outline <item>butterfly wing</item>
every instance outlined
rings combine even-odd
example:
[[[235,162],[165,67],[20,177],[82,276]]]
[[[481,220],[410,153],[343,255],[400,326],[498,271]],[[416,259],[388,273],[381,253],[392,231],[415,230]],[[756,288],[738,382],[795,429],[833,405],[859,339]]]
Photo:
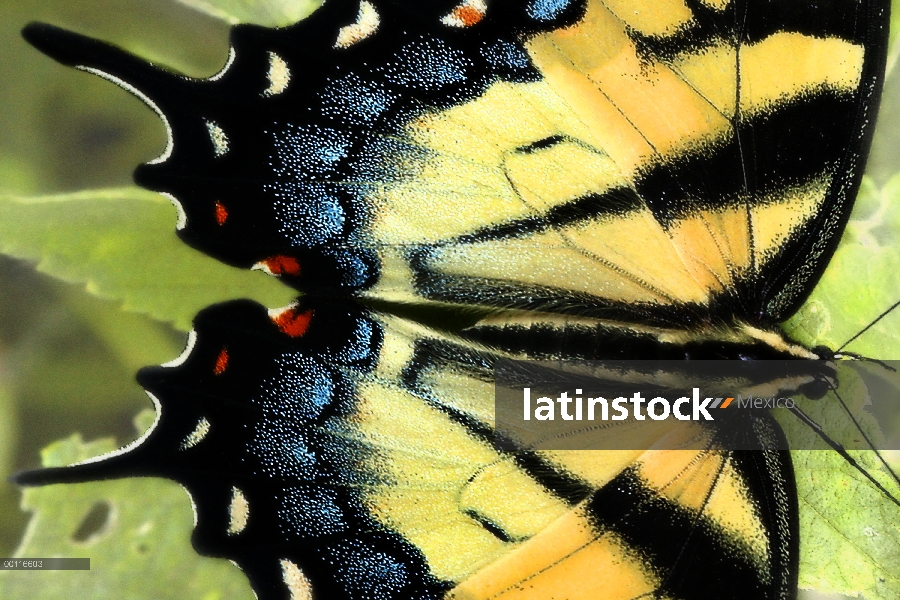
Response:
[[[52,56],[136,88],[166,117],[173,143],[164,155],[136,172],[141,185],[169,194],[183,210],[179,233],[189,243],[234,265],[262,267],[311,292],[357,291],[382,300],[468,304],[561,311],[673,326],[689,314],[697,321],[736,318],[755,322],[781,320],[797,308],[827,262],[847,218],[864,161],[883,69],[886,3],[873,0],[800,5],[763,2],[668,2],[663,5],[592,1],[435,5],[427,9],[392,3],[329,1],[309,19],[282,31],[245,26],[233,29],[232,59],[223,71],[209,80],[192,80],[165,73],[99,43],[56,31],[32,29],[25,35]]]
[[[172,364],[142,371],[139,380],[160,404],[160,419],[141,444],[127,451],[71,467],[33,472],[28,482],[76,481],[139,474],[179,480],[192,495],[198,518],[193,540],[198,551],[232,559],[247,573],[261,598],[396,598],[501,598],[505,599],[682,597],[780,598],[792,595],[797,577],[797,505],[787,451],[719,451],[712,436],[699,450],[547,451],[498,444],[492,429],[494,399],[492,366],[501,353],[350,303],[309,300],[284,311],[269,311],[245,300],[210,308],[198,315],[191,346]],[[765,416],[756,435],[782,435]],[[712,574],[698,578],[698,568]]]
[[[232,59],[220,74],[202,82],[169,74],[97,42],[42,26],[27,30],[27,38],[53,56],[122,84],[156,107],[171,131],[170,148],[136,173],[139,183],[170,195],[182,209],[179,232],[186,241],[229,263],[266,269],[320,299],[272,316],[243,304],[213,309],[198,317],[196,343],[180,364],[142,374],[142,382],[163,404],[159,424],[140,446],[105,460],[22,478],[33,483],[141,473],[166,476],[183,482],[198,503],[197,548],[238,561],[263,597],[406,598],[545,598],[561,589],[573,597],[792,597],[797,574],[796,496],[787,454],[690,451],[686,454],[544,453],[496,448],[491,437],[493,359],[525,350],[541,351],[540,335],[559,333],[561,359],[590,348],[633,355],[635,348],[678,349],[712,340],[706,332],[738,319],[762,327],[793,312],[823,268],[847,217],[866,150],[883,59],[885,3],[666,2],[652,7],[620,1],[434,4],[413,10],[399,3],[332,1],[306,21],[288,29],[235,28]],[[553,316],[499,317],[457,339],[329,296],[349,296],[404,303],[441,303],[574,314],[596,331],[585,338]],[[698,565],[714,566],[708,579],[697,578]]]

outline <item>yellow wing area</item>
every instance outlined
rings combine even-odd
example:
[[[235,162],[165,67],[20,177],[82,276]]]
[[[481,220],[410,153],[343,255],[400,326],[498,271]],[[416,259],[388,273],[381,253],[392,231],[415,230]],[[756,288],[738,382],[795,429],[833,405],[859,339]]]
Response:
[[[362,501],[374,518],[387,529],[401,535],[423,554],[433,576],[456,585],[447,597],[463,599],[625,599],[653,593],[666,575],[611,527],[598,524],[590,496],[629,472],[651,502],[667,502],[701,526],[716,531],[723,545],[762,572],[768,568],[769,538],[745,482],[733,466],[729,452],[710,450],[623,450],[619,451],[543,450],[530,453],[545,468],[584,488],[587,498],[574,505],[519,463],[517,455],[499,451],[477,428],[490,429],[494,410],[494,384],[460,363],[433,361],[410,350],[428,342],[491,355],[489,350],[451,339],[404,320],[381,315],[385,333],[378,369],[358,382],[356,407],[343,434],[366,448],[363,470],[370,469],[378,483],[366,486]],[[688,436],[712,446],[711,432],[699,426],[667,432],[651,422],[651,438],[680,437],[659,442],[669,445]],[[414,386],[398,381],[399,373],[409,373],[410,365],[418,365]],[[629,510],[641,512],[642,504],[636,498]],[[689,540],[671,539],[673,546]]]
[[[463,581],[448,597],[469,600],[527,600],[560,597],[574,600],[599,598],[626,599],[645,597],[667,597],[656,595],[662,579],[659,573],[616,532],[597,528],[586,502],[565,514],[528,541],[498,561]],[[680,451],[648,451],[630,466],[648,489],[696,515],[697,519],[722,529],[723,535],[733,540],[761,570],[767,569],[768,548],[764,530],[753,510],[753,502],[723,453]],[[642,507],[636,501],[634,509],[638,513]],[[688,540],[672,540],[674,545]]]
[[[699,24],[691,8],[681,0],[588,0],[583,17],[574,25],[519,37],[540,79],[526,82],[496,80],[472,101],[425,112],[405,126],[397,143],[411,149],[393,156],[403,176],[367,188],[372,214],[365,241],[379,252],[383,276],[368,295],[399,302],[443,301],[478,303],[516,287],[533,307],[556,292],[631,306],[712,305],[717,298],[735,293],[770,264],[783,246],[824,211],[838,176],[828,161],[808,165],[801,176],[787,170],[768,187],[755,184],[752,155],[781,149],[752,146],[746,132],[824,98],[853,99],[864,82],[865,47],[840,37],[777,29],[749,41],[741,37],[739,17],[698,44],[675,43]],[[743,561],[771,590],[791,587],[772,580],[796,568],[779,564],[773,544],[786,540],[762,514],[735,454],[716,449],[711,430],[698,429],[694,435],[710,442],[704,450],[659,451],[522,450],[519,454],[499,451],[487,436],[494,418],[494,382],[445,358],[432,364],[417,355],[423,338],[455,344],[400,320],[388,322],[379,370],[358,387],[359,399],[349,435],[371,451],[369,465],[379,482],[365,489],[365,506],[382,526],[401,535],[423,554],[433,576],[454,586],[447,597],[462,600],[626,599],[661,596],[670,573],[618,527],[653,506],[709,535],[719,552]],[[593,499],[618,494],[625,480],[637,493],[618,519],[602,520]],[[621,321],[617,326],[677,343],[684,331]],[[769,342],[771,334],[748,327],[718,333],[717,340]],[[691,169],[712,172],[734,184],[725,190],[693,184]],[[679,432],[652,423],[619,434],[663,440]],[[573,501],[543,477],[549,472],[584,491]],[[721,14],[734,8],[727,0],[706,0],[702,5]],[[477,293],[453,298],[452,287],[468,281]],[[666,541],[675,549],[689,546],[691,533]],[[398,383],[417,364],[416,387]],[[536,315],[533,322],[565,327],[546,315]],[[648,51],[648,38],[668,51]],[[774,469],[764,475],[774,481],[782,473]],[[524,466],[525,456],[542,474]]]
[[[480,97],[452,108],[430,112],[406,126],[406,142],[417,148],[415,174],[382,186],[370,196],[376,214],[368,235],[382,253],[384,276],[371,295],[402,301],[420,298],[422,291],[410,284],[409,248],[434,246],[419,270],[437,276],[477,278],[486,290],[504,283],[577,292],[614,302],[668,305],[682,303],[707,304],[713,296],[732,291],[739,280],[751,277],[774,256],[781,244],[820,211],[833,180],[827,164],[815,165],[815,175],[800,182],[785,178],[778,188],[759,195],[736,188],[729,198],[688,191],[689,208],[666,222],[637,184],[643,176],[691,158],[702,161],[735,143],[736,126],[822,94],[838,96],[855,93],[862,82],[864,47],[843,39],[779,31],[755,42],[739,44],[730,37],[715,37],[702,47],[689,47],[673,56],[654,57],[640,50],[633,35],[675,36],[692,26],[694,16],[682,1],[638,2],[590,0],[584,18],[575,25],[524,39],[529,56],[543,78],[529,83],[494,82]],[[587,198],[597,198],[598,209],[577,219],[562,219],[559,214]],[[483,234],[494,227],[527,223],[514,234]],[[631,192],[631,204],[616,209],[609,194]],[[706,2],[711,9],[731,10],[726,2]],[[746,175],[737,164],[731,177],[739,183]]]

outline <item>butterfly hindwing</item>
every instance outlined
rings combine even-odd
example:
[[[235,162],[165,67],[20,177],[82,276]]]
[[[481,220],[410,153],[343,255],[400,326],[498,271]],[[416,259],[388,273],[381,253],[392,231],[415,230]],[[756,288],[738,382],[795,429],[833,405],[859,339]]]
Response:
[[[789,457],[784,451],[745,452],[720,450],[712,432],[701,449],[668,451],[533,450],[502,443],[493,434],[492,363],[506,354],[352,304],[309,300],[282,311],[268,311],[246,300],[209,308],[196,317],[192,344],[176,362],[142,371],[139,380],[160,403],[160,419],[142,443],[128,451],[73,467],[34,473],[45,481],[76,480],[130,474],[162,476],[179,481],[191,493],[198,517],[193,542],[201,552],[234,560],[247,573],[260,598],[300,598],[309,591],[317,598],[467,598],[540,599],[559,592],[570,598],[631,598],[654,594],[698,600],[720,592],[734,598],[781,598],[795,586],[797,571],[797,510]],[[695,577],[700,564],[716,574],[707,578]],[[760,426],[782,435],[765,417]]]

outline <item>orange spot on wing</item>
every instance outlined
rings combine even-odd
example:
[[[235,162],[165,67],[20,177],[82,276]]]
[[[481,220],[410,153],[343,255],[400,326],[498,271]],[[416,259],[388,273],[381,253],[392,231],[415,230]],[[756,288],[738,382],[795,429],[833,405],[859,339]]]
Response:
[[[223,348],[217,357],[216,362],[214,368],[214,373],[218,375],[222,374],[226,369],[228,365],[229,360],[229,356],[227,348]]]
[[[301,271],[301,266],[299,261],[293,257],[281,255],[278,255],[268,258],[262,261],[273,275],[280,275],[285,274],[293,276],[299,276]]]
[[[313,314],[313,310],[299,311],[296,309],[288,309],[275,316],[273,320],[277,327],[284,333],[292,337],[302,337],[308,330]]]
[[[452,12],[452,16],[459,20],[464,26],[471,26],[481,21],[485,14],[472,6],[457,6]]]
[[[219,226],[224,225],[228,217],[228,212],[226,208],[220,201],[216,200],[215,205],[215,215],[216,221]]]

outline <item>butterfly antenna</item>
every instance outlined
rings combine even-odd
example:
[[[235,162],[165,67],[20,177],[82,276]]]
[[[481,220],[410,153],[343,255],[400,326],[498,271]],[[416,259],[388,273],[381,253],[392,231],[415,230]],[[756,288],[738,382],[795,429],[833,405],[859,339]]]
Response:
[[[852,457],[847,451],[842,444],[834,440],[824,432],[821,426],[804,413],[800,408],[795,405],[790,411],[809,427],[827,444],[834,450],[849,464],[856,469],[863,475],[878,489],[889,499],[900,508],[900,501]],[[896,480],[897,477],[889,467],[888,469]],[[884,462],[879,453],[879,458]]]
[[[876,364],[885,369],[891,372],[897,372],[897,369],[883,361],[861,355],[856,353],[844,352],[835,352],[832,356],[837,359],[841,359],[845,358],[867,362],[870,362]]]
[[[839,353],[844,348],[854,341],[894,310],[900,306],[900,301],[897,301],[861,330],[853,336],[838,348],[834,353]]]
[[[835,386],[830,383],[831,388],[844,410],[850,418],[857,430],[871,449],[875,451],[880,461],[886,470],[892,477],[896,483],[900,486],[900,478],[887,462],[863,429],[860,424],[852,413]]]

